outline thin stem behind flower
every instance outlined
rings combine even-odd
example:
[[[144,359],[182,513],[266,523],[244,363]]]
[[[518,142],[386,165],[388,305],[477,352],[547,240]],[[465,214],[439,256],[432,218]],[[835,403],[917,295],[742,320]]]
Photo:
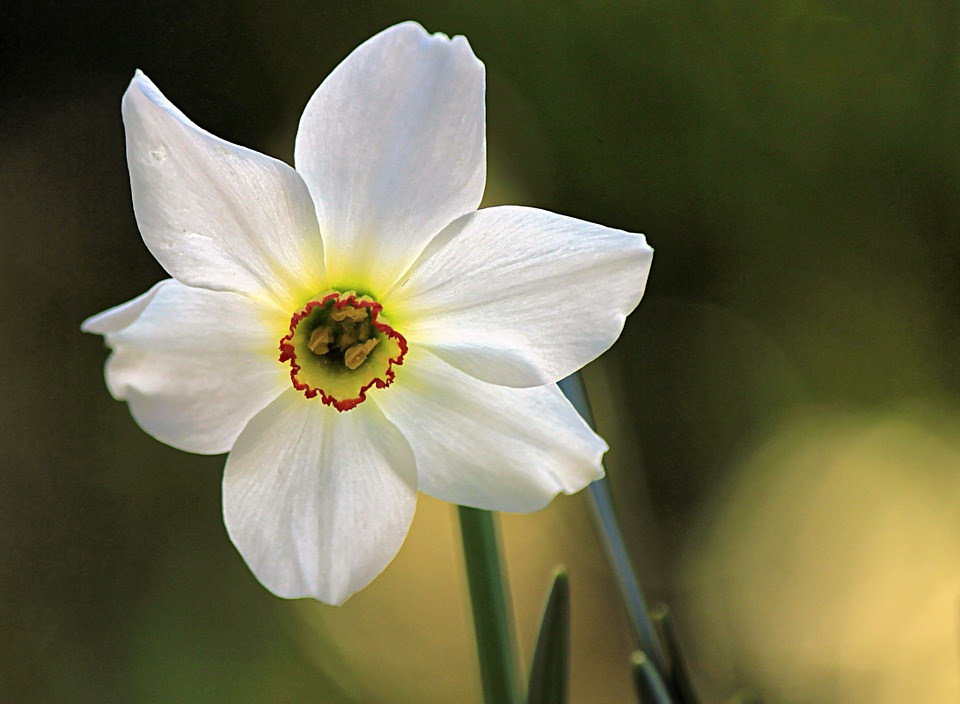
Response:
[[[488,511],[458,506],[462,542],[467,573],[485,704],[520,704],[517,672],[516,643],[506,577],[500,553],[495,514]]]
[[[651,619],[644,595],[636,576],[616,515],[608,482],[605,476],[589,485],[590,504],[606,551],[617,580],[637,643],[650,659],[659,672],[666,672],[663,651]],[[588,424],[596,430],[594,418],[581,376],[578,372],[558,382],[560,389]]]

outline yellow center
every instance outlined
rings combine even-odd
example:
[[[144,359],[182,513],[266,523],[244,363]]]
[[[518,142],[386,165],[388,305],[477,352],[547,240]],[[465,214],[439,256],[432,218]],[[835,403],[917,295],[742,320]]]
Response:
[[[363,401],[369,388],[387,388],[394,379],[393,367],[401,365],[407,349],[406,339],[391,327],[382,315],[382,306],[369,296],[359,296],[353,291],[340,292],[331,290],[309,302],[292,316],[288,333],[280,341],[280,362],[290,362],[292,384],[308,398],[317,398],[341,411],[350,410]]]

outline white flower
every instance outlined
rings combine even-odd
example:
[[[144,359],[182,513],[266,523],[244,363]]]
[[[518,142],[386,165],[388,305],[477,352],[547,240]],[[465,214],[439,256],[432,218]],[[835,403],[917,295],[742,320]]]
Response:
[[[214,137],[193,124],[139,71],[122,98],[134,211],[145,244],[171,276],[138,298],[86,320],[82,329],[103,335],[112,351],[104,372],[111,395],[127,402],[136,421],[152,436],[179,449],[200,453],[229,453],[223,481],[223,513],[229,535],[258,579],[276,595],[341,603],[382,571],[400,548],[412,519],[418,490],[447,501],[491,510],[530,511],[544,507],[557,492],[574,493],[601,476],[605,443],[588,428],[554,384],[607,350],[641,298],[653,253],[641,236],[526,207],[478,208],[485,185],[485,70],[463,36],[428,35],[417,23],[404,23],[383,31],[352,52],[319,87],[303,113],[294,149],[297,168]]]

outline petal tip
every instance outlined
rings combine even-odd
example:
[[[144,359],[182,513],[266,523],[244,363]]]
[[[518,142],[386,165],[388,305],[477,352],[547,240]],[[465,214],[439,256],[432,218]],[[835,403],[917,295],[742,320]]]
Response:
[[[104,334],[97,329],[97,320],[102,314],[96,314],[85,319],[80,326],[80,331],[84,333],[97,334]]]
[[[253,577],[268,591],[278,598],[289,600],[309,599],[336,607],[342,606],[349,598],[362,589],[364,585],[355,589],[344,589],[333,591],[329,591],[317,585],[298,585],[292,586],[275,584],[263,579],[252,570]],[[239,548],[234,540],[234,546]]]
[[[156,86],[152,81],[141,69],[137,68],[124,94],[124,102],[132,92],[138,91],[145,94],[149,92],[157,92]]]
[[[125,303],[113,307],[89,317],[81,323],[80,328],[82,332],[103,335],[118,332],[137,320],[162,287],[166,285],[169,279],[158,282],[144,293],[137,297]]]
[[[131,106],[132,100],[141,104],[145,100],[151,105],[165,110],[179,119],[185,119],[177,108],[171,104],[153,81],[141,69],[136,69],[134,75],[122,97],[121,108],[125,118],[127,118],[127,111]]]
[[[443,32],[429,32],[418,22],[409,20],[392,26],[384,30],[369,41],[393,34],[406,34],[406,40],[426,48],[435,48],[441,50],[451,50],[464,53],[474,61],[479,67],[483,67],[483,63],[476,56],[467,38],[463,35],[457,35],[451,36]]]
[[[155,105],[162,105],[165,101],[162,94],[150,78],[139,69],[136,69],[134,75],[123,94],[121,102],[121,111],[124,117],[125,123],[129,127],[127,121],[131,116],[129,111],[137,109],[137,103],[142,104],[143,99]]]

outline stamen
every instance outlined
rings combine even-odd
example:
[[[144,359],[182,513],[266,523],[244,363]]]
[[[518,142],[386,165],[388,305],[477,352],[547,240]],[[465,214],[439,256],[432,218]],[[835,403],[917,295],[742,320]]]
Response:
[[[347,349],[344,356],[344,363],[347,368],[353,370],[359,367],[367,358],[369,354],[373,349],[379,343],[379,339],[374,338],[362,343],[356,344]]]
[[[344,323],[342,333],[337,337],[336,346],[341,350],[345,350],[356,343],[359,338],[353,326],[346,323]]]
[[[346,307],[344,308],[336,309],[331,314],[331,319],[337,322],[342,322],[346,320],[357,322],[367,319],[368,313],[365,309],[361,308]]]
[[[330,343],[333,342],[333,331],[328,327],[323,326],[315,329],[311,335],[308,344],[309,349],[317,355],[324,355],[329,351]]]

